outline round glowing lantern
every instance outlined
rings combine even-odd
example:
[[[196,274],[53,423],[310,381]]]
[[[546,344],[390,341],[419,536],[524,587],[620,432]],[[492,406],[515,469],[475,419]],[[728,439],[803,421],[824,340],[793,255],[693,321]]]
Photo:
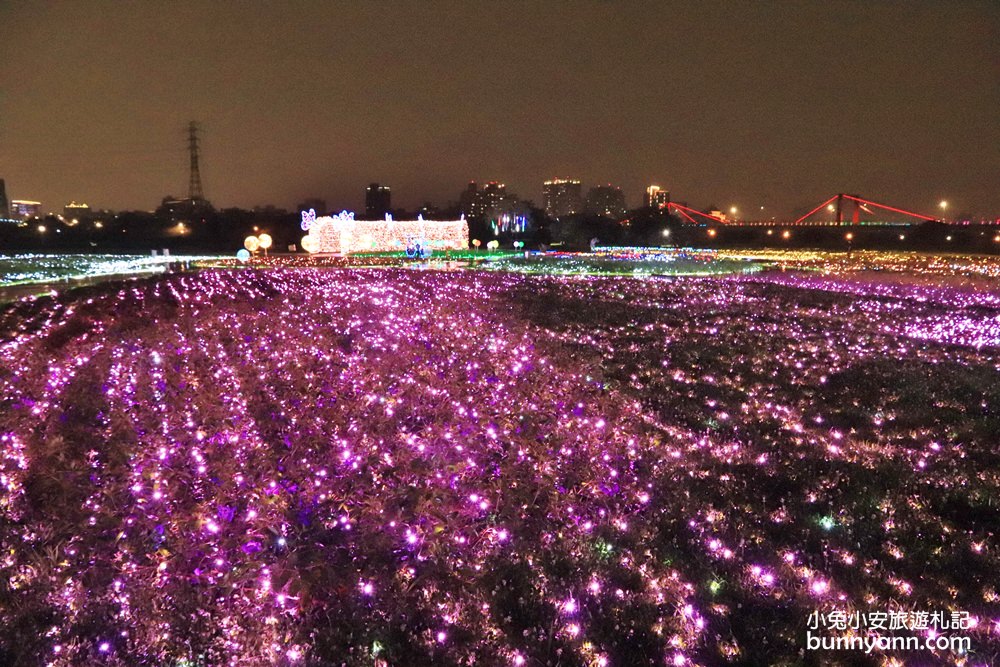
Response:
[[[301,246],[307,253],[316,253],[319,249],[319,245],[317,237],[311,235],[302,236]]]
[[[268,234],[264,233],[265,234],[260,234],[257,238],[259,246],[265,250],[269,249],[272,245],[273,241],[272,237]]]
[[[244,241],[244,248],[252,253],[256,251],[260,245],[259,240],[256,236],[247,236]]]
[[[241,262],[245,262],[249,261],[250,257],[250,252],[244,248],[239,250],[236,254],[237,259]]]

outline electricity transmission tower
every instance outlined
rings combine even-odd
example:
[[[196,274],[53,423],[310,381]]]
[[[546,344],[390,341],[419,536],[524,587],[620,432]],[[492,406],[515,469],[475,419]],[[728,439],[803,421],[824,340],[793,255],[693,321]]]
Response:
[[[188,128],[188,145],[190,157],[190,169],[188,198],[192,203],[204,201],[204,194],[200,175],[199,164],[199,140],[198,133],[200,129],[196,121],[190,121]]]

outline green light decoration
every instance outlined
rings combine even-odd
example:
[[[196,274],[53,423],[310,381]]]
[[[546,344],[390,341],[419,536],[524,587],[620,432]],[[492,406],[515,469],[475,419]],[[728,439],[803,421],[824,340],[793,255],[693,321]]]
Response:
[[[603,559],[608,559],[613,555],[614,549],[613,545],[603,540],[597,540],[594,546],[596,553]]]

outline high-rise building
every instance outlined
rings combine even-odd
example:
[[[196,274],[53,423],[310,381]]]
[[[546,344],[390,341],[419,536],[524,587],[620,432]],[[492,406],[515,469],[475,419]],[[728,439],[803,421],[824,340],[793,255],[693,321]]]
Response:
[[[391,209],[391,192],[389,186],[376,183],[372,183],[366,188],[365,209],[367,218],[383,218]]]
[[[459,197],[459,204],[460,212],[468,217],[473,217],[473,208],[478,192],[476,181],[470,181],[466,189],[462,191]]]
[[[10,205],[10,213],[12,218],[22,220],[30,219],[41,215],[41,203],[37,201],[21,200],[11,200]]]
[[[494,217],[500,213],[510,197],[506,190],[506,185],[503,183],[492,181],[485,184],[482,189],[478,191],[473,199],[471,210],[472,217],[479,218],[489,218]]]
[[[605,186],[595,186],[589,190],[585,204],[585,211],[589,214],[602,216],[615,219],[623,217],[626,211],[625,199],[621,188],[610,184]]]
[[[581,181],[573,179],[557,179],[543,182],[543,195],[544,207],[547,215],[555,218],[580,213],[583,209],[583,203],[581,189]]]
[[[460,195],[460,210],[468,217],[487,224],[494,234],[509,233],[522,233],[526,231],[531,221],[530,204],[519,199],[516,194],[507,191],[506,184],[491,180],[478,190],[475,182],[470,182],[467,188]]]
[[[0,178],[0,219],[6,219],[10,218],[10,210],[5,188],[5,181]]]
[[[644,204],[646,207],[657,208],[663,208],[669,205],[670,201],[669,191],[663,189],[657,185],[650,185],[646,190]]]

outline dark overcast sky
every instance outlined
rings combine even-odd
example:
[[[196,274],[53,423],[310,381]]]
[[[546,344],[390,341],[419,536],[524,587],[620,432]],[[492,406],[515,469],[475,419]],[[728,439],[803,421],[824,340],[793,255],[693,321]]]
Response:
[[[501,180],[523,197],[541,201],[541,180],[558,175],[622,185],[631,206],[639,203],[643,186],[655,181],[692,204],[768,208],[780,215],[843,190],[933,213],[941,197],[963,211],[1000,213],[1000,1],[835,2],[483,2],[268,2],[0,2],[0,172],[12,197],[40,199],[51,210],[74,198],[100,207],[152,209],[165,194],[187,192],[184,125],[193,118],[204,125],[202,171],[206,194],[217,206],[294,205],[305,196],[324,196],[333,206],[359,207],[367,181],[390,183],[396,206],[452,200],[468,180]]]

